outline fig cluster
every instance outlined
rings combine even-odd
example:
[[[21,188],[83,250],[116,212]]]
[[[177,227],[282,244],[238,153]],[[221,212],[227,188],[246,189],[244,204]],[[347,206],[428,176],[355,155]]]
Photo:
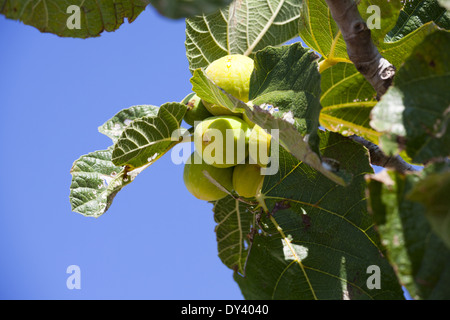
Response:
[[[195,150],[191,155],[184,168],[183,179],[188,191],[200,200],[213,201],[222,199],[229,193],[237,193],[240,197],[249,198],[255,197],[261,190],[264,179],[260,168],[267,165],[270,153],[270,144],[271,136],[240,113],[236,113],[223,106],[206,102],[195,93],[190,93],[181,101],[189,107],[184,118],[185,122],[194,127],[194,142]],[[249,92],[250,78],[254,67],[252,58],[236,54],[222,57],[212,63],[206,68],[205,73],[216,85],[237,98],[251,105],[249,101]]]

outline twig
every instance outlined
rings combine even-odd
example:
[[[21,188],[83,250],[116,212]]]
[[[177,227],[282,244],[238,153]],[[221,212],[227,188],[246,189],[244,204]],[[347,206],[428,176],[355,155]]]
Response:
[[[382,57],[372,40],[371,36],[371,32],[366,23],[362,18],[359,13],[355,0],[326,0],[332,16],[340,29],[347,46],[347,52],[350,59],[358,70],[367,80],[377,92],[378,101],[392,83],[396,69],[391,63]]]
[[[406,162],[398,155],[394,156],[389,156],[384,153],[380,148],[380,147],[373,143],[364,139],[364,138],[354,135],[348,137],[351,139],[361,144],[367,148],[369,152],[371,164],[390,169],[394,169],[401,173],[405,173],[409,171],[416,171],[416,169],[410,164]]]

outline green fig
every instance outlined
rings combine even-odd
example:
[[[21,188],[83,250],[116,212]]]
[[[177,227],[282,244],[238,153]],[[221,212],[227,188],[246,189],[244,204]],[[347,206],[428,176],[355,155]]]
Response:
[[[222,190],[213,183],[205,176],[204,171],[206,171],[213,179],[227,190],[232,190],[232,186],[233,168],[219,168],[206,164],[196,152],[193,152],[185,165],[183,175],[183,179],[186,187],[190,193],[200,200],[211,201],[219,200],[226,196],[226,192]]]
[[[255,124],[250,133],[249,138],[249,163],[253,164],[257,164],[262,167],[266,167],[269,162],[269,158],[271,149],[271,135],[266,132],[263,128]]]
[[[211,165],[221,168],[225,168],[234,166],[239,163],[243,163],[248,155],[248,143],[251,130],[245,121],[237,117],[231,116],[214,116],[206,119],[197,125],[194,132],[194,143],[196,151],[200,154],[205,162]]]
[[[233,189],[242,197],[247,198],[251,198],[256,197],[261,190],[265,175],[261,175],[261,167],[255,164],[240,164],[234,167],[233,176],[232,183],[233,181]]]
[[[235,97],[245,102],[249,101],[249,94],[250,78],[254,68],[254,60],[242,54],[233,54],[231,55],[227,55],[218,59],[213,62],[206,68],[205,73],[216,85]],[[208,102],[205,106],[211,114],[219,116],[220,115],[231,115],[235,114],[227,108],[216,104],[209,104]]]
[[[184,117],[184,121],[189,125],[194,126],[195,121],[201,121],[207,118],[213,116],[206,108],[202,99],[195,93],[191,93],[183,99],[181,103],[186,104],[188,108]]]

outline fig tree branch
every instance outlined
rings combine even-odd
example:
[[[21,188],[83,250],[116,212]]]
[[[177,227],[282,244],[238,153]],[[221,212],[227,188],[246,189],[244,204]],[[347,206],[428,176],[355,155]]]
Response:
[[[364,138],[354,135],[348,137],[356,142],[360,143],[368,149],[370,157],[370,162],[371,164],[389,169],[393,169],[401,173],[405,173],[409,171],[416,171],[416,169],[410,164],[405,161],[398,155],[394,156],[389,156],[384,153],[380,148],[380,147],[373,143],[364,139]]]
[[[378,101],[391,84],[394,77],[396,69],[390,62],[383,58],[371,38],[371,32],[366,23],[362,18],[358,11],[357,4],[354,0],[326,0],[332,16],[341,31],[347,47],[347,51],[349,58],[353,63],[357,69],[367,80],[377,92]]]

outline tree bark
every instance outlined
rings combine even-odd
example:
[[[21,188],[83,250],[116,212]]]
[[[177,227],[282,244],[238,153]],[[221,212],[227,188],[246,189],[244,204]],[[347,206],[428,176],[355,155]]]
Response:
[[[393,169],[401,173],[404,173],[412,171],[417,171],[413,166],[406,162],[399,156],[389,156],[384,153],[380,148],[380,147],[373,143],[364,139],[364,138],[354,135],[348,137],[356,142],[360,143],[368,149],[370,158],[370,162],[371,164],[389,169]]]
[[[378,101],[392,83],[396,69],[390,62],[383,58],[374,44],[371,37],[371,32],[366,23],[359,13],[355,0],[326,0],[332,16],[340,29],[347,46],[347,52],[350,59],[358,70],[367,80],[377,92]]]

